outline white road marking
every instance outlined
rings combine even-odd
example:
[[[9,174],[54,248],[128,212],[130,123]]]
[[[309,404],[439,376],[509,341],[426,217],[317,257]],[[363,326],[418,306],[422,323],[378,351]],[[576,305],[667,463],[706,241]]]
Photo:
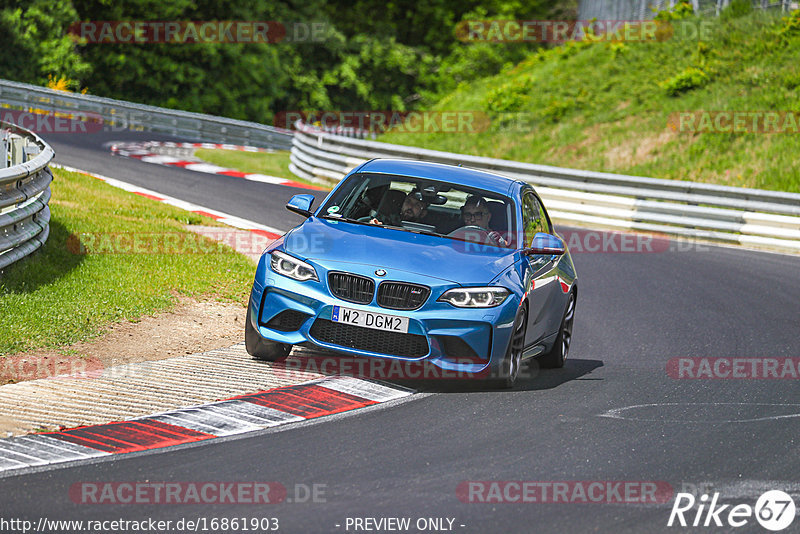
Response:
[[[647,404],[640,404],[611,409],[597,416],[615,419],[660,422],[691,423],[707,424],[712,423],[739,423],[800,418],[800,404],[756,403],[651,403]],[[707,407],[738,406],[743,407],[790,407],[798,409],[797,413],[738,419],[717,419],[709,418],[690,420],[685,417],[678,419],[670,419],[658,417],[638,417],[634,415],[625,415],[629,411],[643,408],[666,407],[690,407],[688,406]]]

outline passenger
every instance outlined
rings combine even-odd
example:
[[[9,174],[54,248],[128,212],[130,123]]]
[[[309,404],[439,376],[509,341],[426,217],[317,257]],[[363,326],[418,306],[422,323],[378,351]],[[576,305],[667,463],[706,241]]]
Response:
[[[508,242],[496,231],[491,229],[489,225],[491,218],[491,212],[489,209],[488,202],[482,197],[478,195],[471,195],[466,199],[465,203],[461,209],[463,222],[465,226],[476,226],[486,231],[491,238],[503,247],[508,246]]]

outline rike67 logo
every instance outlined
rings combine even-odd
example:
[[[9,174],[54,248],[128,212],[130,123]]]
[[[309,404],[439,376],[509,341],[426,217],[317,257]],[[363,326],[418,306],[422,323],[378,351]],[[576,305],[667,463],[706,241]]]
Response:
[[[756,502],[755,507],[748,504],[718,504],[720,493],[715,492],[709,502],[709,495],[703,493],[698,500],[692,493],[678,493],[671,511],[667,526],[700,527],[721,527],[726,526],[736,528],[750,524],[753,518],[764,528],[774,532],[783,531],[791,525],[795,518],[796,509],[794,501],[790,495],[780,490],[771,490],[762,494]],[[695,504],[699,504],[695,510]]]

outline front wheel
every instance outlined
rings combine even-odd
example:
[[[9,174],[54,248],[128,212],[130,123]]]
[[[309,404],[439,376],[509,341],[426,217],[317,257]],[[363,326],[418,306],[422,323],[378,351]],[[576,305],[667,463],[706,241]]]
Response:
[[[494,382],[497,387],[508,389],[513,387],[518,377],[521,365],[527,327],[526,313],[524,309],[520,308],[515,318],[513,330],[505,357],[500,368],[500,375]]]
[[[263,339],[258,332],[253,326],[249,318],[250,308],[250,304],[248,304],[248,310],[245,319],[245,339],[246,351],[252,356],[257,359],[265,361],[276,361],[284,359],[289,355],[292,345],[272,341]]]
[[[558,335],[551,350],[537,359],[542,368],[562,368],[568,355],[571,344],[576,301],[574,292],[570,292],[566,309],[561,324]]]

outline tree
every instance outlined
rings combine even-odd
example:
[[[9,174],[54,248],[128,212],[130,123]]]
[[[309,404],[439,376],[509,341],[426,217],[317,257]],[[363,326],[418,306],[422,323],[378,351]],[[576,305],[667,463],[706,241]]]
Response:
[[[55,79],[67,78],[70,89],[78,89],[82,80],[90,73],[90,65],[78,54],[73,41],[67,34],[67,27],[77,19],[77,15],[69,0],[29,0],[23,6],[15,2],[0,1],[0,32],[3,36],[5,53],[0,56],[0,71],[4,78],[40,85],[48,84],[48,75]]]

